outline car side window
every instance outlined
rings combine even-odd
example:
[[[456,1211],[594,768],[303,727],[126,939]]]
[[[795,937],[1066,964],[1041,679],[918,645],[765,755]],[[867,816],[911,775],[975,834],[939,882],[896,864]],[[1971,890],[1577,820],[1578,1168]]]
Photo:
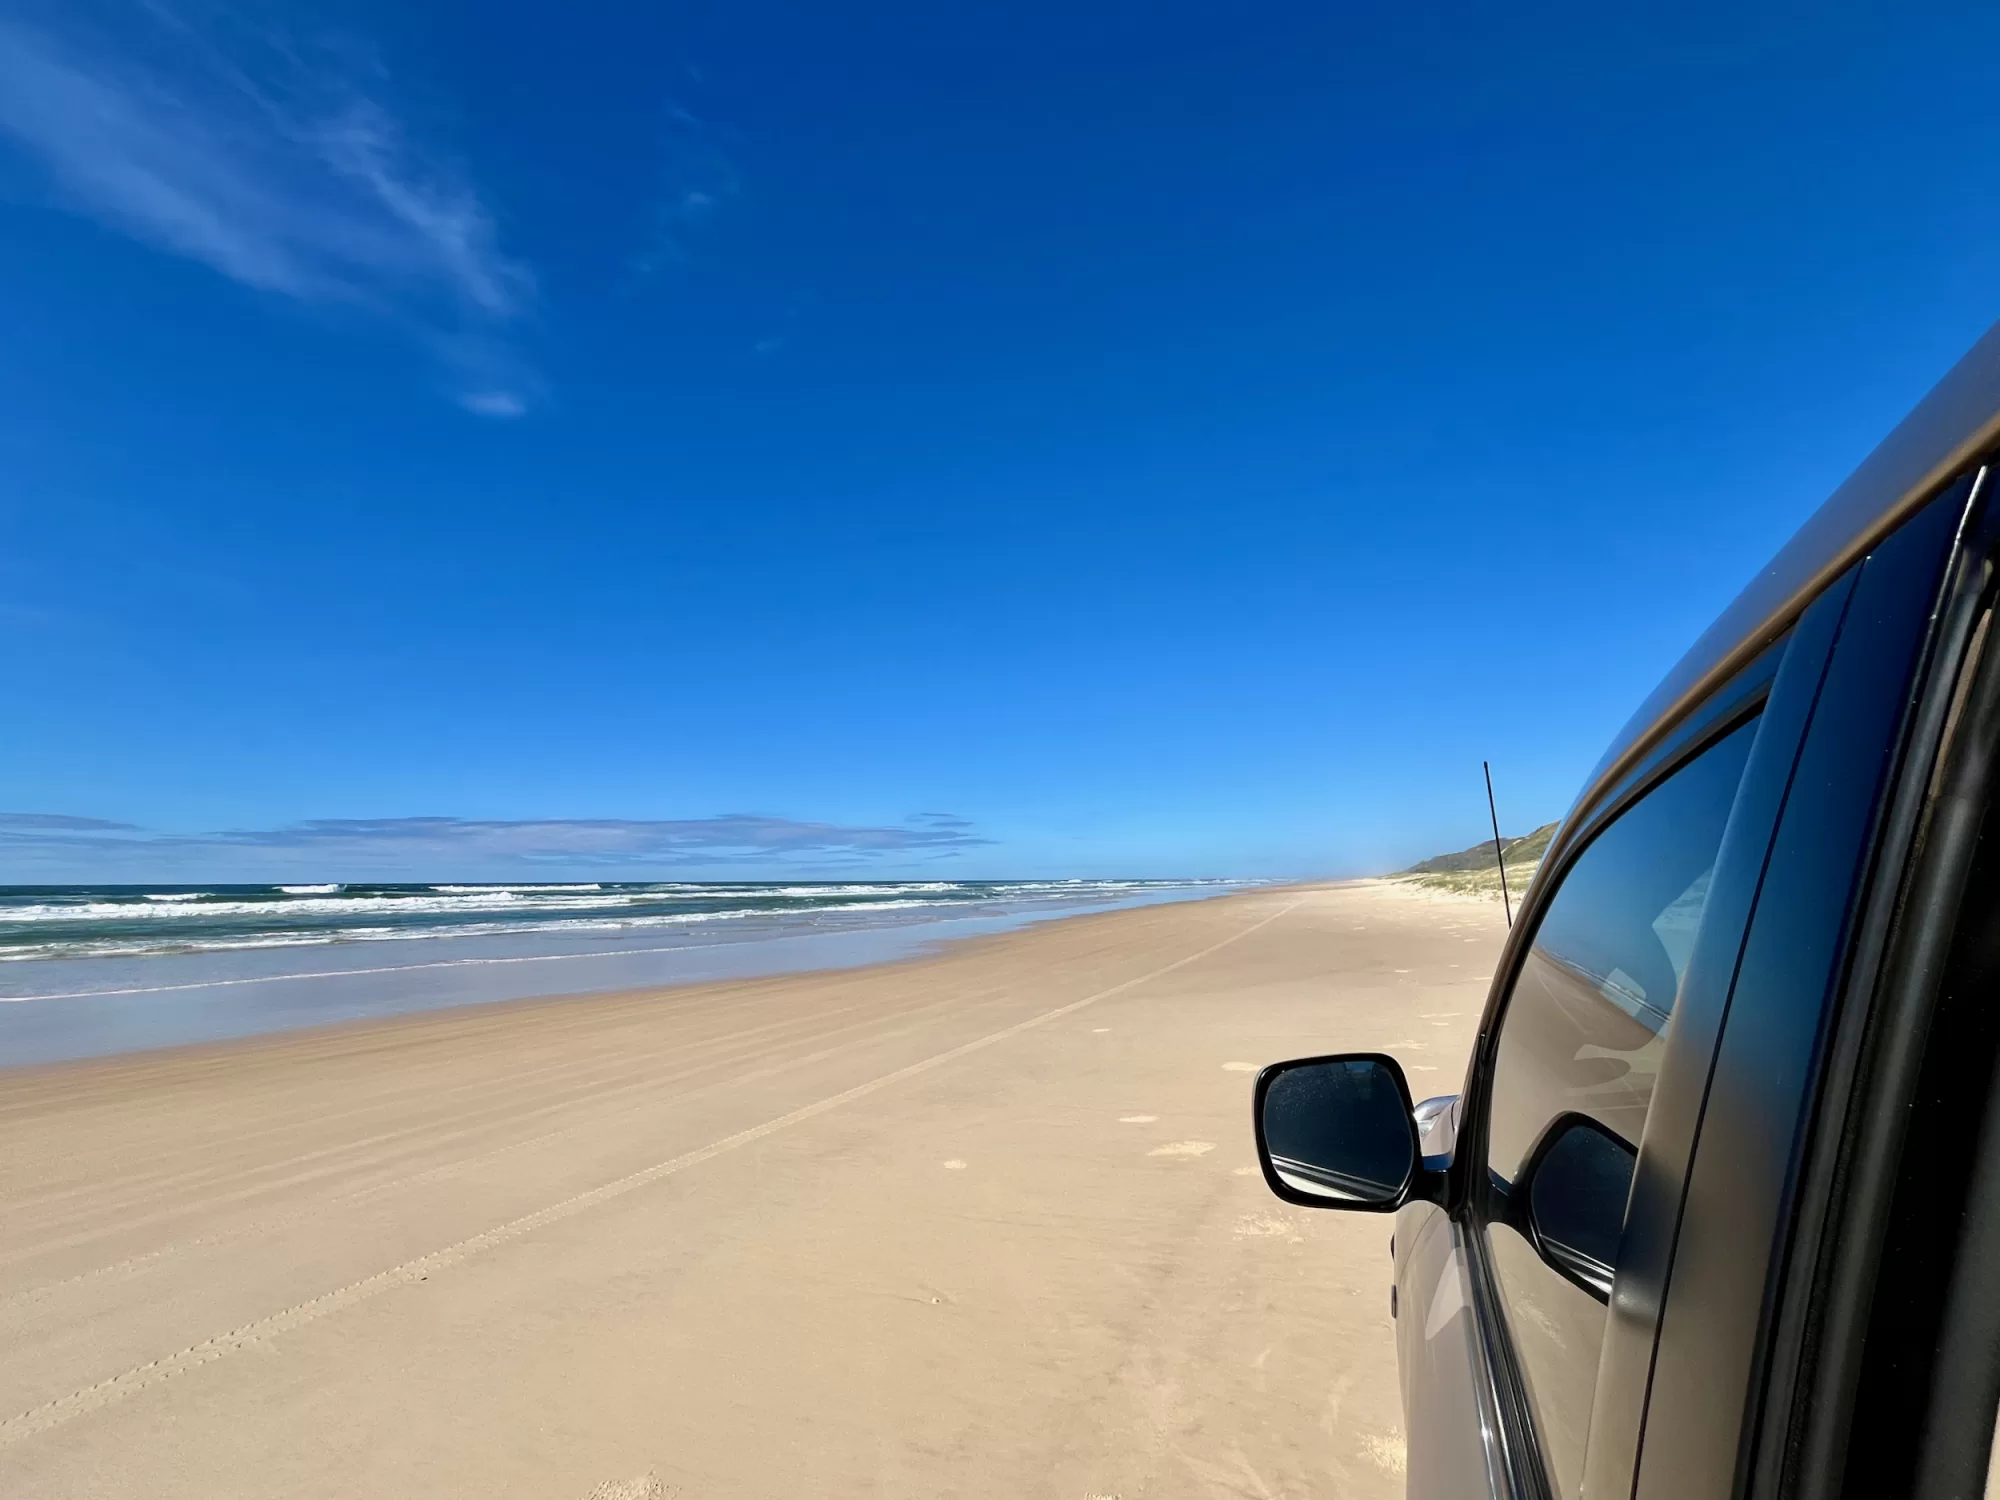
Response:
[[[1505,1004],[1489,1086],[1486,1153],[1492,1205],[1484,1233],[1506,1327],[1556,1495],[1578,1494],[1609,1293],[1636,1155],[1681,977],[1687,969],[1724,830],[1756,731],[1753,719],[1690,759],[1602,830],[1568,869],[1547,907]]]

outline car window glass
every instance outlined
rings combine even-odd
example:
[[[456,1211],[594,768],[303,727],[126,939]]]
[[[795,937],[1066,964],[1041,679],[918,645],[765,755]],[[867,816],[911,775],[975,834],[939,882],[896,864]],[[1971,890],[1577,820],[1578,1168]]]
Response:
[[[1689,761],[1601,832],[1568,870],[1547,908],[1509,996],[1500,1028],[1489,1093],[1487,1164],[1499,1205],[1486,1236],[1508,1328],[1557,1495],[1577,1494],[1608,1293],[1634,1163],[1669,1020],[1698,933],[1717,851],[1755,731],[1747,723]]]

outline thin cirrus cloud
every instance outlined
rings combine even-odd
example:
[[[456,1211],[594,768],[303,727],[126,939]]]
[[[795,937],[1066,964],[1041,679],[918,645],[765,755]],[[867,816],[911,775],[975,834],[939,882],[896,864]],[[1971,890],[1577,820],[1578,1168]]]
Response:
[[[661,140],[661,168],[649,242],[633,263],[633,270],[643,282],[669,266],[692,258],[695,241],[709,229],[717,215],[742,194],[742,178],[725,144],[731,133],[678,104],[666,107]]]
[[[56,839],[106,833],[136,833],[141,831],[137,825],[109,820],[58,814],[17,813],[0,813],[0,840],[18,838],[31,840],[37,836]]]
[[[311,55],[286,39],[266,36],[225,49],[158,8],[147,64],[16,22],[0,21],[0,133],[41,163],[68,207],[149,245],[197,261],[250,288],[313,306],[352,309],[399,327],[440,362],[454,396],[466,409],[491,418],[517,417],[528,407],[537,383],[507,335],[534,295],[532,276],[499,247],[494,220],[473,189],[444,162],[418,148],[395,114],[334,57]]]
[[[221,872],[382,876],[484,871],[649,869],[850,868],[948,858],[988,844],[966,819],[947,813],[918,813],[900,824],[846,825],[746,814],[675,820],[611,819],[480,820],[438,816],[371,819],[314,819],[273,828],[191,833],[158,832],[110,820],[47,813],[0,813],[0,879],[49,878],[113,881],[127,874],[155,880],[177,873],[204,878]]]

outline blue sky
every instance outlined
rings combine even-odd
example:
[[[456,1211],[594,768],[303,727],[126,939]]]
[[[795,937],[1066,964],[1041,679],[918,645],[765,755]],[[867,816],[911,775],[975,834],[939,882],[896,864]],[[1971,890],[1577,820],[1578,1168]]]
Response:
[[[542,6],[94,4],[0,4],[0,441],[1,880],[505,875],[524,861],[620,874],[1309,874],[1383,869],[1478,836],[1487,756],[1512,828],[1556,817],[1627,712],[1739,586],[1994,317],[2000,123],[1949,65],[2000,40],[1993,9],[1243,6],[1239,4]]]

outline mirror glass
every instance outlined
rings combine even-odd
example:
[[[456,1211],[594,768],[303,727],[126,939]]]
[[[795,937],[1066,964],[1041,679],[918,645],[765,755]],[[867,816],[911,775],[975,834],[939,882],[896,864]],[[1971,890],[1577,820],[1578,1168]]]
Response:
[[[1603,1298],[1609,1294],[1636,1157],[1635,1148],[1595,1120],[1572,1115],[1562,1122],[1533,1165],[1528,1195],[1530,1219],[1537,1245],[1546,1259]]]
[[[1336,1060],[1304,1063],[1278,1074],[1264,1097],[1262,1128],[1271,1165],[1284,1184],[1305,1195],[1352,1202],[1385,1203],[1399,1198],[1415,1165],[1414,1128],[1396,1072],[1378,1059]]]

